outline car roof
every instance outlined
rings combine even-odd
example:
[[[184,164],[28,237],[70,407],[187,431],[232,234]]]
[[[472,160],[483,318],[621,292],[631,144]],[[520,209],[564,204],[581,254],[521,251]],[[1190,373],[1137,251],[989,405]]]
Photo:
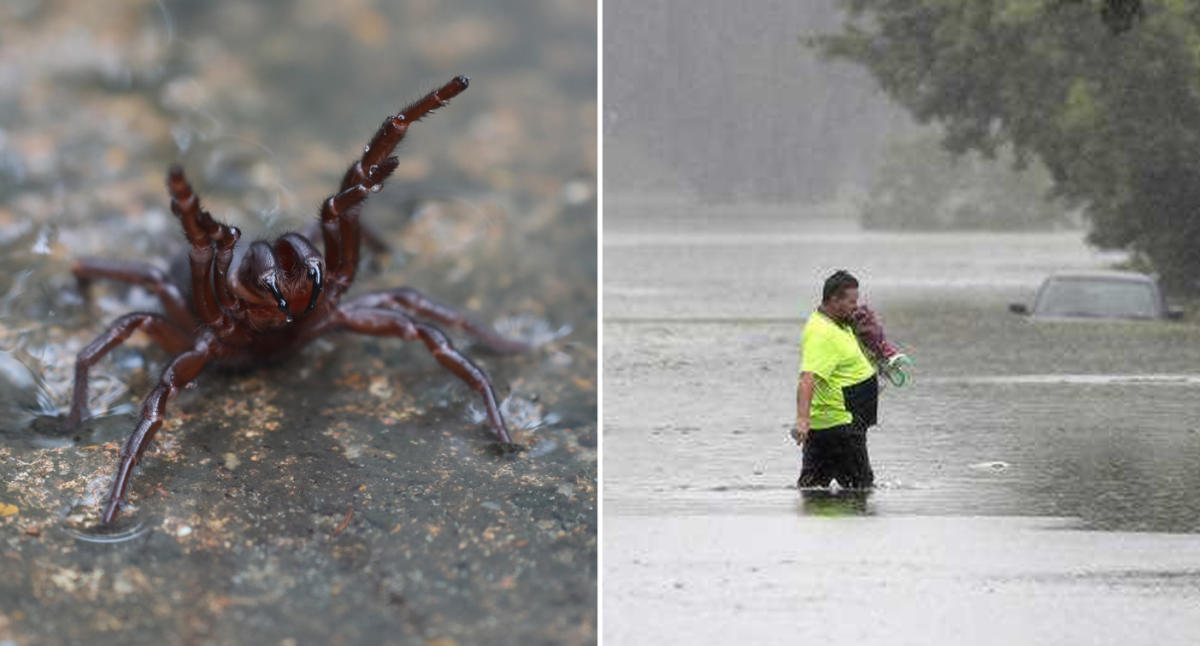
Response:
[[[1141,272],[1114,270],[1069,270],[1055,272],[1049,276],[1048,280],[1059,279],[1087,279],[1118,280],[1155,283],[1155,278]]]

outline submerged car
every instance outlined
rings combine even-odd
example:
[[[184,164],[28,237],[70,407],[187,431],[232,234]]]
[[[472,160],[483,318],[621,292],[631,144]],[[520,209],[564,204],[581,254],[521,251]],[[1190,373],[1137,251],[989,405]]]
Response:
[[[1098,319],[1180,319],[1183,314],[1183,310],[1168,307],[1155,278],[1142,273],[1125,271],[1073,271],[1055,273],[1044,281],[1038,291],[1031,309],[1023,303],[1010,303],[1010,311],[1038,318],[1070,319],[1075,318]]]

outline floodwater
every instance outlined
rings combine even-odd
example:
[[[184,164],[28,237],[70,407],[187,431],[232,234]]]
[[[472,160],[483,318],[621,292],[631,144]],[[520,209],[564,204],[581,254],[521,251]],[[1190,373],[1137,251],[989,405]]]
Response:
[[[863,232],[842,220],[801,220],[799,212],[779,207],[722,209],[615,201],[605,204],[604,643],[724,643],[937,644],[1190,643],[1200,626],[1200,325],[1191,322],[1041,323],[1008,313],[1007,304],[1030,299],[1041,278],[1056,269],[1109,267],[1123,256],[1088,249],[1078,232],[1015,234],[910,234]],[[871,431],[870,446],[878,487],[869,496],[796,490],[799,450],[786,435],[793,422],[800,319],[818,304],[821,280],[839,267],[859,276],[863,298],[881,314],[890,338],[916,359],[915,380],[882,394],[880,426]]]
[[[0,288],[0,644],[466,644],[483,643],[586,644],[596,641],[597,518],[596,99],[596,6],[548,1],[501,7],[489,2],[221,2],[17,0],[0,7]],[[94,526],[135,413],[169,356],[138,334],[92,369],[90,419],[76,435],[62,432],[76,354],[121,313],[160,308],[146,291],[97,282],[85,303],[70,275],[71,262],[85,256],[144,261],[165,269],[185,240],[168,206],[162,180],[170,163],[180,162],[212,215],[242,228],[245,242],[305,228],[384,118],[459,73],[471,77],[470,89],[407,131],[395,175],[361,214],[392,250],[365,254],[352,294],[406,284],[538,347],[517,357],[490,356],[458,333],[449,336],[490,374],[522,452],[502,455],[493,446],[475,393],[439,365],[420,343],[332,334],[277,365],[234,376],[210,369],[169,405],[166,422],[133,476],[128,504],[114,532],[98,532]]]

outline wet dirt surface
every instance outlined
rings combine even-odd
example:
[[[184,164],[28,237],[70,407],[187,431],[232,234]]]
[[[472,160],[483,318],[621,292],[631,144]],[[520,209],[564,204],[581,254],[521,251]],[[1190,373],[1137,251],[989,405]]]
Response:
[[[0,7],[6,29],[0,41],[0,479],[0,643],[378,644],[593,643],[596,629],[595,7],[563,2],[528,3],[511,13],[488,3],[350,2],[206,3],[56,3],[25,0]],[[394,179],[369,201],[362,218],[381,232],[393,251],[368,256],[351,294],[400,285],[413,286],[538,347],[513,358],[488,355],[462,335],[450,336],[490,373],[523,453],[501,455],[491,443],[476,396],[417,344],[340,334],[323,338],[282,363],[237,376],[209,370],[169,405],[166,422],[132,478],[130,501],[113,532],[96,532],[95,523],[133,414],[169,356],[137,334],[93,369],[89,419],[75,435],[62,432],[75,354],[120,313],[159,308],[145,291],[98,283],[85,303],[70,276],[70,262],[84,256],[145,260],[164,268],[184,243],[161,187],[167,165],[180,162],[213,215],[241,227],[246,241],[304,228],[383,117],[460,72],[473,78],[470,89],[408,132]]]

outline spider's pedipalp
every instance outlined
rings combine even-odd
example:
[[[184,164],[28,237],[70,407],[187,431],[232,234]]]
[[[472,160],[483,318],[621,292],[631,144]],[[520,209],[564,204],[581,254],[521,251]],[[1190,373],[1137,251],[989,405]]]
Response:
[[[233,258],[236,245],[240,239],[241,234],[238,228],[214,222],[218,232],[214,239],[216,247],[213,269],[213,284],[218,304],[224,311],[238,311],[242,310],[242,304],[234,294],[229,282],[228,274]]]
[[[235,229],[217,224],[211,215],[201,209],[200,202],[180,166],[176,165],[169,170],[166,183],[171,199],[171,210],[179,218],[191,246],[189,259],[193,305],[200,322],[220,336],[227,336],[233,332],[235,325],[222,309],[217,300],[217,292],[228,289],[224,283],[213,286],[214,258],[220,248],[226,263],[232,259],[232,249],[241,233]],[[233,302],[231,293],[223,296],[223,301]]]

